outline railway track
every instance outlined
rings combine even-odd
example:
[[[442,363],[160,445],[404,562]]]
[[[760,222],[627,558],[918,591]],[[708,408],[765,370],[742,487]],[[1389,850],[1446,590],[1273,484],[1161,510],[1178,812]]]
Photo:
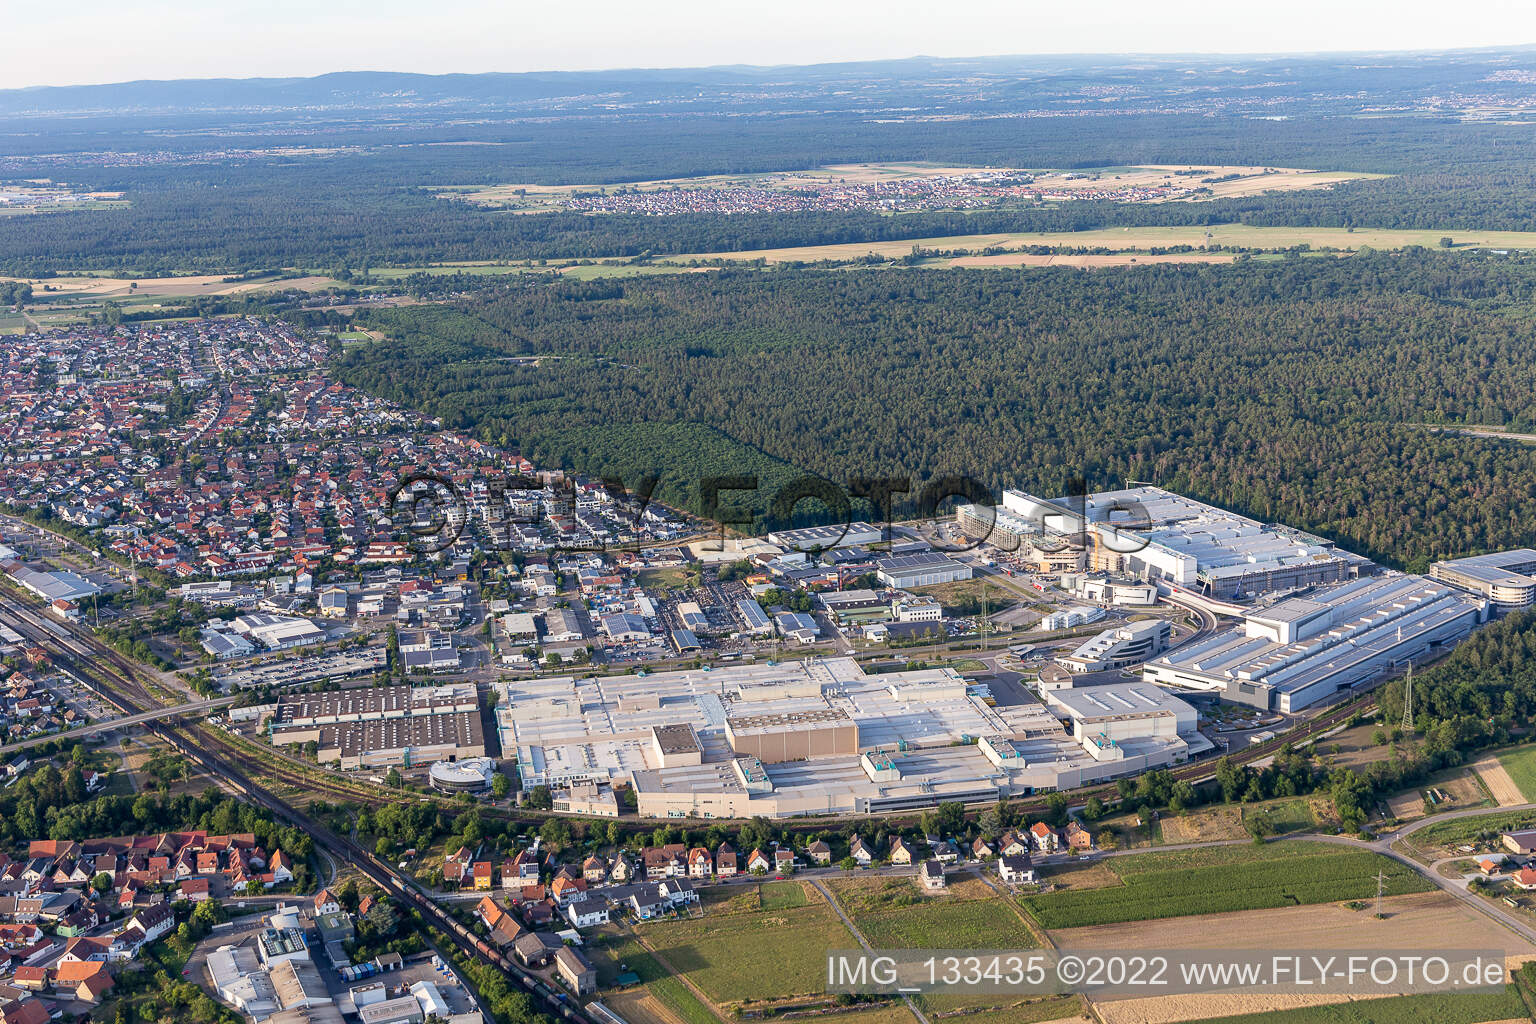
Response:
[[[241,767],[194,735],[185,735],[173,721],[145,721],[142,726],[167,742],[213,777],[222,779],[228,788],[309,834],[328,855],[353,869],[419,912],[421,919],[447,936],[462,951],[503,971],[525,989],[542,1011],[581,1024],[595,1024],[587,1012],[551,984],[527,972],[441,908],[411,879],[252,780]],[[154,710],[154,701],[130,660],[95,640],[72,633],[1,597],[0,613],[23,637],[47,651],[58,666],[128,715]],[[310,788],[311,781],[291,772],[292,783]]]

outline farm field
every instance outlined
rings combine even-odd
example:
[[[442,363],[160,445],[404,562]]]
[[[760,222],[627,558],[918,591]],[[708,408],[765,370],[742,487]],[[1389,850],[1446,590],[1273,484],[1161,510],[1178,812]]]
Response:
[[[339,285],[334,279],[321,274],[282,279],[271,277],[242,281],[226,281],[219,275],[199,275],[195,276],[148,278],[122,278],[101,276],[57,277],[48,279],[4,278],[0,280],[28,280],[34,285],[33,303],[46,303],[52,298],[124,299],[131,298],[142,300],[158,297],[180,298],[207,295],[228,295],[267,290],[292,288],[313,291]],[[51,287],[51,291],[43,292],[44,285]]]
[[[1489,757],[1469,766],[1459,766],[1436,773],[1419,785],[1389,798],[1386,802],[1392,815],[1401,820],[1410,820],[1428,814],[1496,805],[1489,795],[1490,791],[1504,794],[1504,802],[1519,803],[1518,792],[1495,758]],[[1438,798],[1431,798],[1431,790],[1438,794]],[[1514,800],[1507,799],[1511,792],[1516,796]]]
[[[1506,776],[1513,791],[1506,787],[1496,788],[1490,781],[1490,787],[1499,799],[1500,806],[1515,803],[1536,801],[1536,747],[1525,747],[1499,754],[1496,759]],[[1488,758],[1484,758],[1472,766],[1481,772]]]
[[[1376,249],[1394,249],[1412,245],[1435,248],[1442,237],[1450,236],[1458,248],[1536,249],[1536,232],[1319,228],[1265,227],[1237,224],[1207,226],[1110,228],[1068,233],[1037,232],[950,236],[882,242],[849,243],[730,252],[699,253],[657,258],[657,262],[685,262],[690,260],[765,261],[769,263],[795,261],[843,261],[860,259],[871,253],[894,260],[909,255],[914,248],[941,250],[1002,248],[1017,249],[1032,246],[1081,247],[1131,250],[1212,244],[1253,249],[1285,249],[1300,245],[1351,250],[1366,246]]]
[[[1075,951],[1120,948],[1222,948],[1243,944],[1232,936],[1266,936],[1288,948],[1322,950],[1341,949],[1418,949],[1428,934],[1447,948],[1505,948],[1511,968],[1536,954],[1536,946],[1511,941],[1507,933],[1444,892],[1435,891],[1387,898],[1383,903],[1385,920],[1375,919],[1369,900],[1359,911],[1337,903],[1200,916],[1197,920],[1185,918],[1052,930],[1050,940],[1059,947]],[[1300,1013],[1332,1004],[1349,1005],[1347,994],[1302,995],[1298,994],[1246,995],[1235,992],[1100,1001],[1094,1005],[1105,1024],[1149,1024],[1196,1019],[1238,1011],[1251,1015],[1273,1012]],[[1301,1017],[1297,1020],[1394,1022],[1400,1018],[1379,1013],[1387,1000],[1362,1000],[1367,1016]],[[1452,1016],[1448,1020],[1484,1021],[1502,1018]]]
[[[602,935],[588,949],[598,973],[599,987],[606,988],[613,986],[623,963],[640,978],[641,986],[611,994],[633,1013],[625,1018],[637,1024],[717,1024],[718,1019],[680,980],[670,974],[630,936],[611,932]]]
[[[1430,885],[1405,867],[1376,854],[1317,843],[1283,842],[1256,847],[1248,844],[1114,858],[1110,866],[1124,885],[1025,897],[1023,903],[1041,925],[1049,929],[1280,907],[1362,898],[1375,895],[1377,870],[1385,872],[1388,895],[1424,891]]]
[[[1536,945],[1523,942],[1441,890],[1386,897],[1382,903],[1385,919],[1374,918],[1374,894],[1357,910],[1337,902],[1155,920],[1052,929],[1048,936],[1056,946],[1074,951],[1122,948],[1225,948],[1241,945],[1241,935],[1302,949],[1412,949],[1422,944],[1426,935],[1432,935],[1446,948],[1504,947],[1509,953],[1511,966],[1536,955]]]
[[[1207,1024],[1372,1024],[1389,1021],[1393,1024],[1471,1024],[1508,1022],[1530,1020],[1530,1012],[1513,986],[1508,986],[1501,994],[1432,994],[1352,1001],[1323,1006],[1302,1007],[1278,1012],[1207,1018]]]
[[[1502,994],[1433,994],[1352,1000],[1348,995],[1256,995],[1236,993],[1215,993],[1098,1003],[1094,1007],[1103,1024],[1170,1024],[1195,1020],[1207,1024],[1507,1024],[1529,1020],[1520,996],[1511,985]]]
[[[707,916],[693,920],[664,922],[642,926],[638,933],[675,972],[685,975],[716,1004],[734,1004],[748,999],[759,1001],[821,992],[824,986],[826,950],[852,948],[856,942],[828,905],[777,911]]]
[[[933,897],[912,906],[853,915],[855,925],[874,948],[983,949],[1030,948],[1039,945],[1027,926],[1007,902],[994,895],[990,898],[955,900],[944,897]]]
[[[1095,1019],[1088,1014],[1084,1000],[1078,995],[1022,997],[1015,1002],[1007,1002],[1004,996],[978,997],[963,1004],[940,997],[924,996],[919,1001],[930,1014],[942,1014],[965,1010],[953,1018],[937,1017],[939,1021],[952,1020],[966,1024],[1091,1024]]]

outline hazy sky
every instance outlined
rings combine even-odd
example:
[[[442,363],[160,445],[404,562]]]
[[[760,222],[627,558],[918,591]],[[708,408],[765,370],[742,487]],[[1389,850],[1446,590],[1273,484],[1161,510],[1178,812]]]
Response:
[[[108,82],[147,78],[306,76],[337,70],[400,70],[426,73],[825,62],[927,55],[1142,52],[1264,52],[1442,48],[1536,44],[1536,2],[1529,0],[1296,0],[1266,5],[1248,0],[1093,0],[1085,3],[1056,0],[775,0],[763,4],[728,0],[500,0],[196,0],[76,0],[70,3],[11,2],[0,20],[9,41],[0,65],[0,88]]]

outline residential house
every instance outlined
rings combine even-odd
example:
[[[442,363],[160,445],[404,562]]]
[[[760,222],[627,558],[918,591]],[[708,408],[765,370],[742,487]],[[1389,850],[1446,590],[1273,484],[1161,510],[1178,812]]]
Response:
[[[606,881],[608,869],[607,863],[601,858],[594,855],[586,858],[582,866],[583,877],[592,885],[600,884]]]
[[[48,977],[49,973],[46,967],[23,964],[15,968],[11,980],[11,984],[18,988],[28,991],[39,992],[45,990],[48,986]]]
[[[513,919],[511,915],[490,897],[486,896],[482,898],[476,907],[476,915],[486,926],[492,941],[499,947],[504,948],[513,944],[523,932],[523,928]]]
[[[330,889],[324,888],[313,897],[313,914],[317,917],[341,912],[341,905],[338,899]]]
[[[572,901],[565,909],[565,913],[572,926],[579,929],[608,923],[610,919],[610,910],[606,900],[589,896]]]
[[[913,856],[910,846],[899,836],[892,836],[889,841],[889,862],[894,865],[911,865],[913,861]]]
[[[695,847],[688,852],[688,878],[705,879],[711,876],[713,868],[713,861],[708,849],[701,847]]]
[[[1036,875],[1030,856],[1026,853],[1015,855],[1003,855],[998,858],[997,868],[999,876],[1005,883],[1012,885],[1032,883],[1036,881]]]
[[[850,841],[850,856],[861,867],[867,866],[873,862],[873,854],[861,836],[855,835]]]
[[[555,899],[557,906],[563,908],[575,900],[585,895],[586,883],[584,879],[577,879],[562,875],[554,879],[550,886],[550,894]]]
[[[1029,853],[1031,848],[1028,838],[1014,831],[1008,831],[1001,839],[998,846],[998,851],[1004,856],[1016,856]]]
[[[106,962],[111,941],[108,937],[90,937],[82,936],[70,939],[66,944],[64,953],[60,956],[60,964],[79,961],[92,962]]]
[[[919,870],[919,878],[924,889],[932,891],[945,889],[946,883],[943,864],[936,859],[928,859],[921,864]]]
[[[652,918],[664,913],[668,905],[666,899],[660,894],[659,887],[652,885],[640,885],[635,891],[631,893],[628,900],[632,913],[639,919],[643,920]]]
[[[977,837],[971,844],[971,857],[978,861],[984,861],[995,856],[996,850],[992,843],[982,837]]]
[[[530,850],[523,850],[518,852],[513,859],[513,863],[517,878],[521,883],[538,882],[540,875],[540,869],[537,855]]]
[[[105,962],[85,961],[62,961],[53,971],[53,988],[58,993],[71,995],[79,1001],[94,1004],[100,1002],[113,987],[113,978]]]
[[[179,885],[177,898],[192,903],[198,903],[210,898],[210,880],[206,878],[188,878],[181,881]]]
[[[831,846],[823,840],[818,839],[810,844],[807,848],[807,853],[815,864],[825,866],[831,864],[832,852]]]
[[[646,879],[652,881],[686,874],[686,847],[682,844],[668,844],[661,847],[648,847],[642,850],[641,856]]]
[[[445,884],[460,886],[469,875],[474,858],[473,852],[462,846],[455,851],[445,856],[443,874]]]
[[[749,874],[767,874],[772,868],[772,863],[769,857],[758,849],[753,849],[747,859],[746,867]]]
[[[715,857],[715,871],[716,877],[722,879],[735,876],[738,872],[737,855],[733,847],[729,843],[723,842],[716,848]]]
[[[1091,850],[1093,845],[1091,834],[1081,823],[1073,820],[1066,827],[1063,833],[1068,849],[1080,852]]]
[[[556,970],[562,980],[569,988],[579,996],[590,995],[596,991],[597,983],[597,976],[595,968],[579,950],[574,947],[562,945],[555,955]]]
[[[698,903],[699,895],[690,882],[681,878],[663,880],[658,886],[658,892],[672,907]]]
[[[281,850],[273,852],[269,865],[269,871],[272,876],[274,884],[282,884],[293,881],[292,858]]]
[[[793,849],[782,845],[774,851],[774,864],[777,872],[786,874],[794,872],[796,859]]]
[[[1054,853],[1060,848],[1060,837],[1056,830],[1044,822],[1038,822],[1030,827],[1029,832],[1030,842],[1035,850],[1042,853]]]

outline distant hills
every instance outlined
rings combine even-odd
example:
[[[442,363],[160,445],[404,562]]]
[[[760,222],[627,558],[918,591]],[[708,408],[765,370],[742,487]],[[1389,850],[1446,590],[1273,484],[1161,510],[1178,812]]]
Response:
[[[542,109],[563,99],[576,108],[620,111],[644,105],[683,110],[720,107],[722,98],[741,91],[737,105],[794,89],[826,98],[848,89],[857,97],[873,87],[932,96],[981,90],[1002,94],[1088,78],[1122,78],[1129,87],[1157,92],[1177,79],[1185,87],[1192,77],[1227,84],[1303,79],[1324,83],[1333,77],[1367,72],[1384,87],[1462,85],[1483,80],[1491,69],[1529,66],[1536,52],[1527,48],[1420,54],[1324,54],[1267,56],[1173,55],[1143,56],[1129,55],[1014,56],[955,59],[928,58],[778,67],[726,66],[708,68],[430,75],[383,71],[339,72],[308,78],[146,80],[111,84],[0,90],[0,117],[189,112],[421,110],[506,111],[526,107]]]

